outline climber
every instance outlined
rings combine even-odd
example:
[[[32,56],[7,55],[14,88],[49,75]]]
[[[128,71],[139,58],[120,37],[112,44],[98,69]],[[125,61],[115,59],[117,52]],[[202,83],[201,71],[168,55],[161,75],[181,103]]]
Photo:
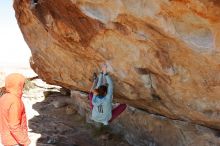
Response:
[[[112,111],[112,105],[113,89],[113,85],[112,80],[107,72],[107,65],[103,65],[102,67],[102,71],[98,77],[98,79],[97,81],[96,74],[94,74],[94,82],[91,90],[92,90],[89,95],[91,109],[92,111],[92,119],[97,122],[103,123],[104,125],[108,125],[109,121],[110,122],[117,117],[120,113],[124,111],[126,107],[126,104],[121,104],[114,109]]]

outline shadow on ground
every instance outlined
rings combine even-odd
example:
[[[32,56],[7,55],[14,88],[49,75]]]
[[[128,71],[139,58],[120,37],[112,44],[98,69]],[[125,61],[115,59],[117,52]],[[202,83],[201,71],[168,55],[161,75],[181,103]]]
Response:
[[[40,115],[36,116],[29,120],[29,127],[32,131],[30,132],[41,134],[41,137],[37,141],[36,146],[48,146],[52,145],[61,146],[114,146],[129,146],[128,143],[121,139],[121,136],[112,134],[110,128],[111,127],[102,127],[104,126],[96,127],[85,122],[86,120],[78,114],[72,105],[63,105],[59,108],[55,108],[54,105],[55,102],[65,100],[65,98],[69,98],[68,96],[64,96],[58,92],[53,92],[41,102],[38,102],[33,105],[33,109],[35,109]]]

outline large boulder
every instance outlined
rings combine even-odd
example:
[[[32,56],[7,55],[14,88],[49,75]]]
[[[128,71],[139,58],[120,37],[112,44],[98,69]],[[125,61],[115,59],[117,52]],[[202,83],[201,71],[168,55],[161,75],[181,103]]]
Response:
[[[218,129],[220,129],[220,49],[220,2],[216,0],[38,0],[38,4],[34,7],[30,7],[30,0],[14,0],[14,7],[19,25],[25,40],[31,49],[32,55],[30,62],[33,69],[41,78],[49,83],[59,85],[69,89],[75,89],[83,91],[88,91],[92,83],[90,79],[93,72],[98,72],[100,64],[104,62],[107,63],[109,71],[114,81],[114,92],[115,100],[126,103],[137,108],[153,113],[165,116],[172,119],[178,119],[204,125]]]

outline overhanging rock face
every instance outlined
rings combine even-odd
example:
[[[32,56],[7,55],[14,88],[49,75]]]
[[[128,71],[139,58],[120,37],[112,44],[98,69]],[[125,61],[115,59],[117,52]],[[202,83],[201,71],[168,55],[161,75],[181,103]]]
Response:
[[[84,91],[88,91],[92,83],[90,79],[94,71],[98,72],[98,68],[102,62],[107,63],[114,82],[114,93],[115,99],[119,102],[123,102],[140,109],[168,117],[172,119],[178,119],[204,125],[215,128],[220,129],[220,16],[220,2],[216,0],[118,0],[39,0],[37,5],[31,9],[29,0],[15,0],[14,5],[17,20],[25,40],[31,49],[32,54],[31,65],[37,74],[45,81],[72,89],[76,89]]]

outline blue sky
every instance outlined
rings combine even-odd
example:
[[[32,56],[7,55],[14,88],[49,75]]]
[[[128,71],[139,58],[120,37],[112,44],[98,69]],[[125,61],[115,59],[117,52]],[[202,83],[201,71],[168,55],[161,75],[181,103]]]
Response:
[[[30,50],[24,40],[16,21],[15,14],[12,4],[13,4],[13,0],[1,0],[0,3],[0,51],[0,67],[5,66],[14,67],[12,66],[21,67],[28,67],[29,65]]]

